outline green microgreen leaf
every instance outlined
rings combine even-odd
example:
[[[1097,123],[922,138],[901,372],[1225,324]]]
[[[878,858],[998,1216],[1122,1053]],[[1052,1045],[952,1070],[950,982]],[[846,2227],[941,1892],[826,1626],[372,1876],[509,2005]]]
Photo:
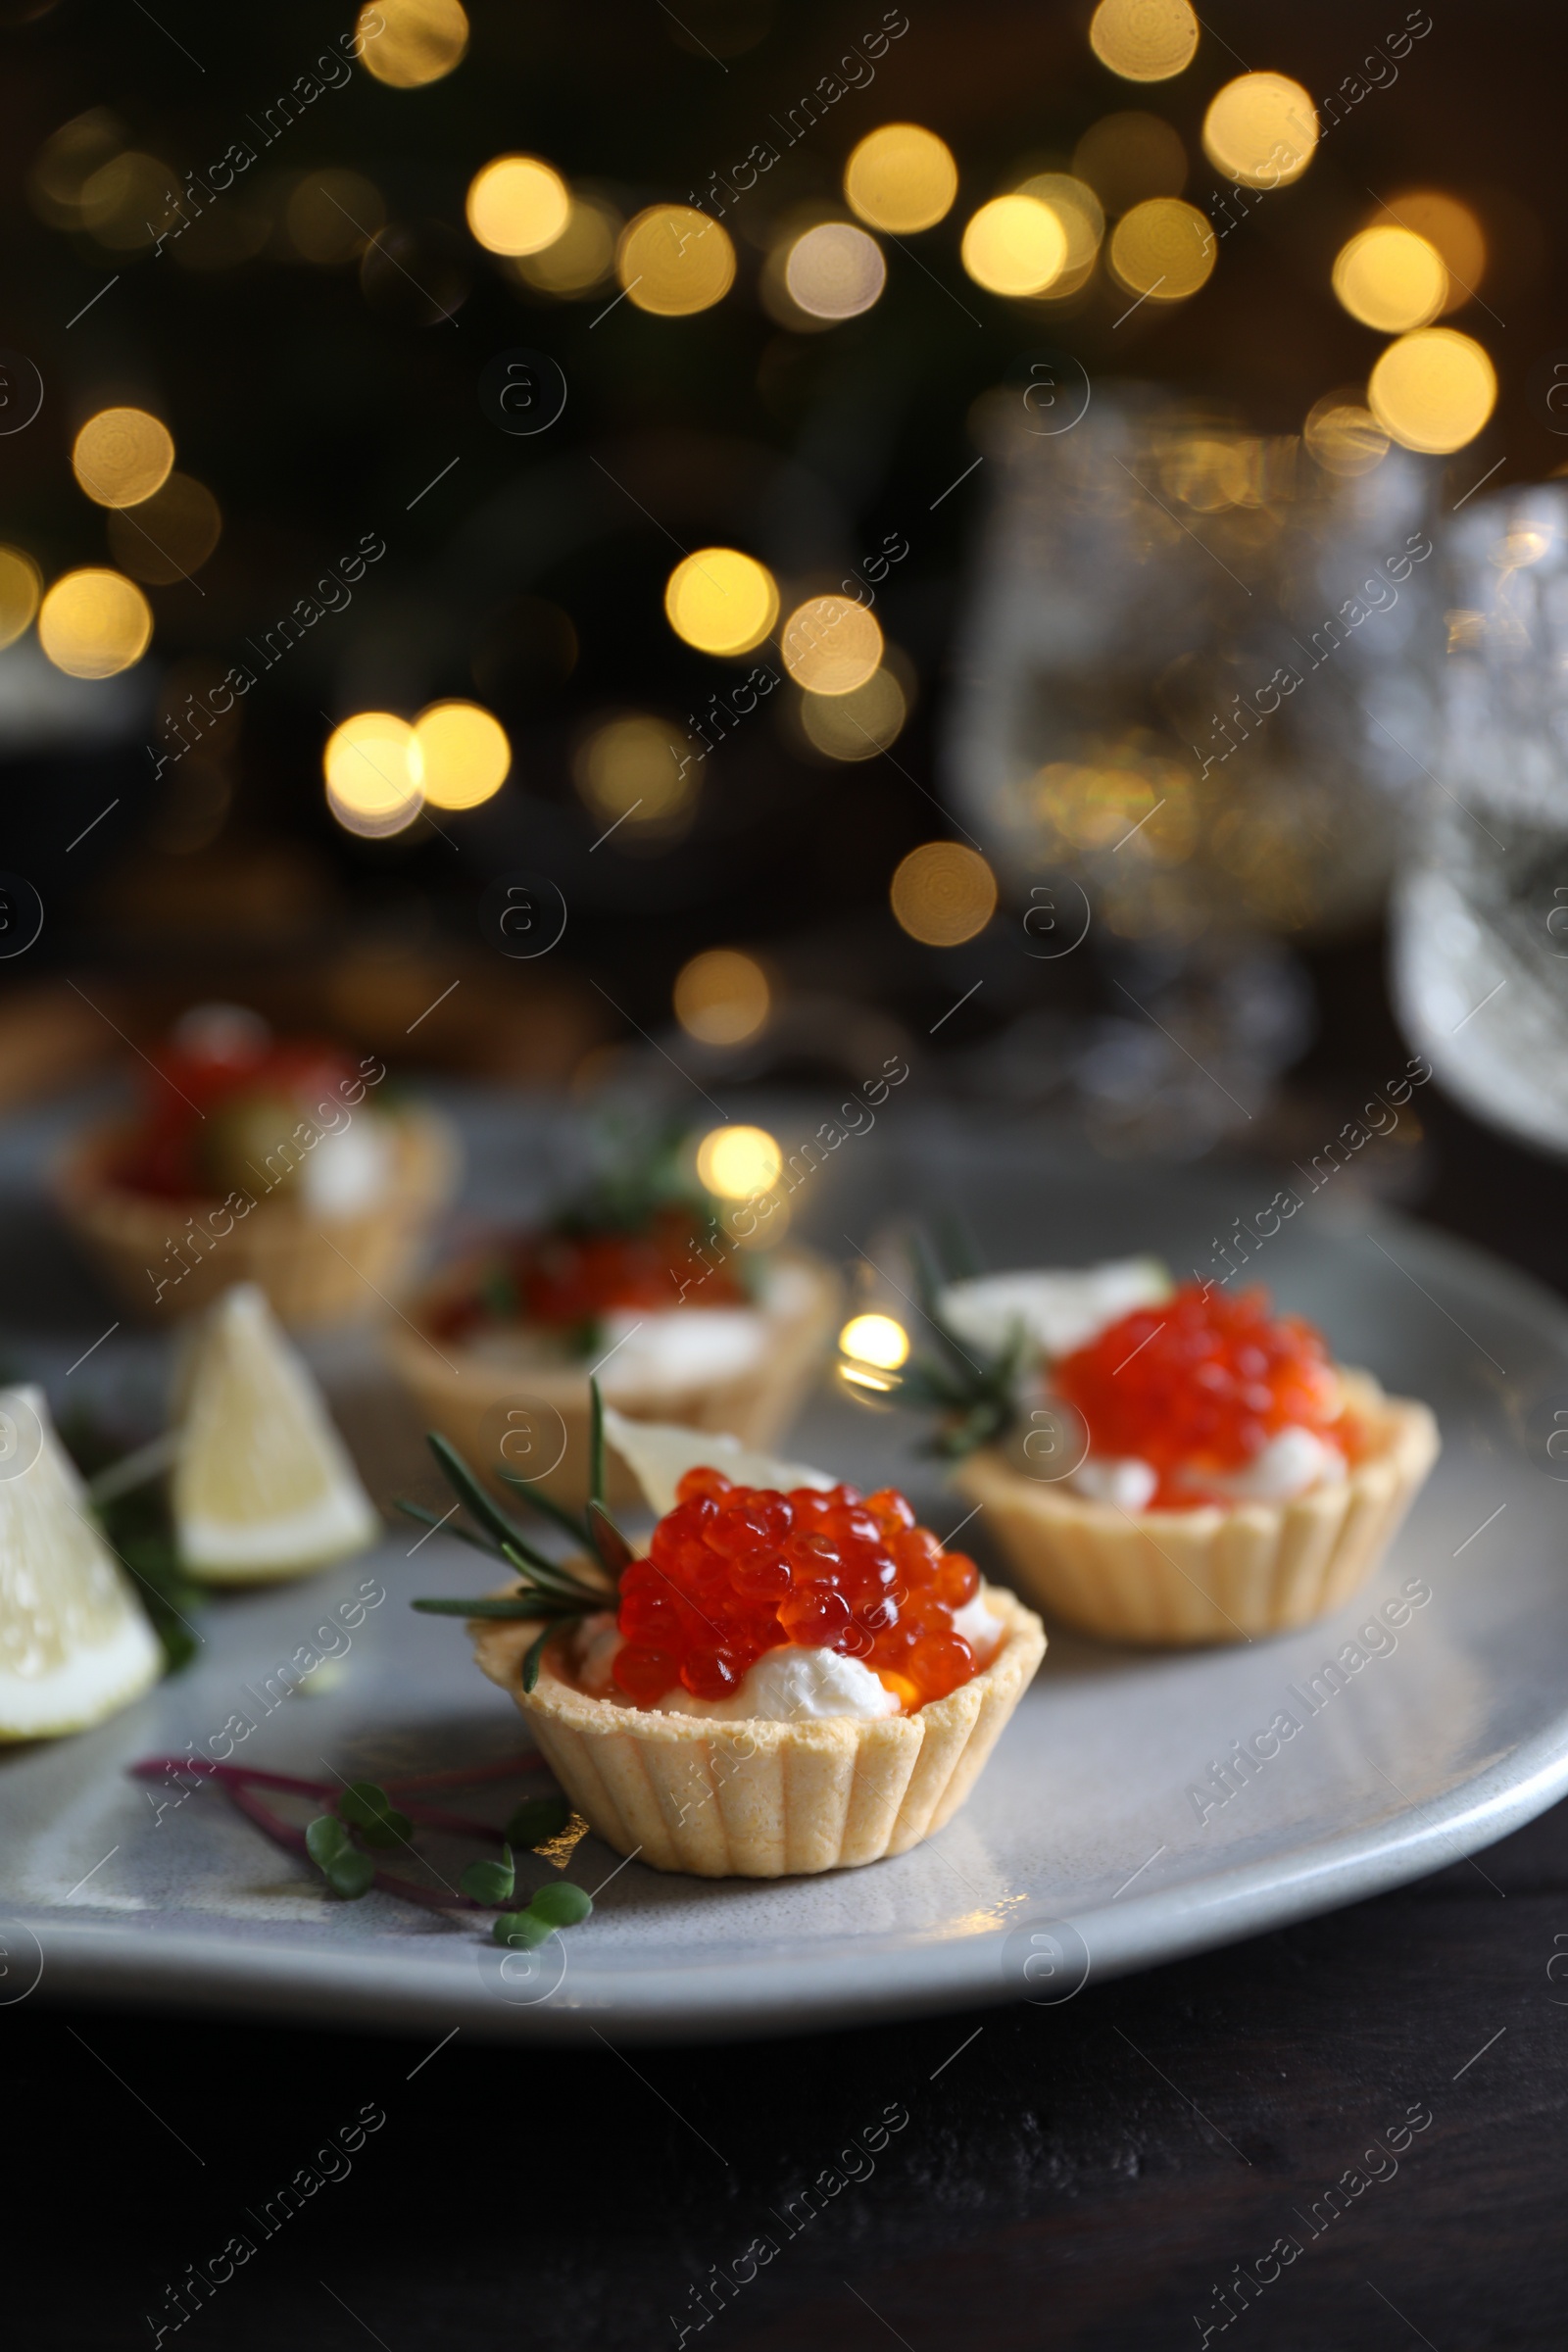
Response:
[[[392,1810],[378,1823],[372,1826],[367,1825],[361,1832],[369,1844],[379,1848],[411,1843],[414,1825],[408,1816],[397,1810]]]
[[[306,1830],[306,1846],[311,1859],[324,1871],[329,1863],[350,1846],[349,1835],[342,1822],[334,1815],[323,1815],[313,1821]]]
[[[504,1848],[504,1861],[481,1860],[467,1866],[461,1875],[460,1884],[464,1891],[483,1905],[499,1907],[512,1900],[514,1891],[515,1872],[512,1849],[509,1843]]]
[[[312,1822],[305,1833],[308,1853],[335,1892],[345,1899],[357,1899],[368,1889],[374,1878],[374,1864],[354,1846],[342,1820],[334,1815],[322,1815]]]
[[[528,1909],[534,1918],[543,1920],[551,1929],[576,1926],[587,1920],[594,1908],[592,1899],[582,1888],[564,1881],[558,1881],[539,1889],[533,1897]]]
[[[603,1400],[597,1378],[589,1376],[590,1401],[589,1526],[593,1527],[595,1509],[604,1510],[607,1498],[607,1488]]]
[[[375,1825],[392,1810],[391,1800],[383,1788],[370,1781],[359,1781],[346,1786],[336,1805],[341,1819],[361,1829]]]
[[[566,1800],[557,1795],[528,1798],[517,1806],[507,1823],[505,1835],[511,1845],[536,1849],[561,1834],[570,1818],[570,1807]]]
[[[369,1889],[374,1880],[375,1866],[368,1856],[351,1847],[347,1847],[324,1866],[323,1874],[335,1892],[345,1900],[359,1899]]]
[[[408,1816],[397,1809],[379,1785],[365,1780],[349,1785],[338,1801],[339,1818],[358,1828],[370,1844],[381,1847],[408,1841],[412,1837],[413,1826]]]
[[[535,1916],[530,1906],[528,1910],[497,1916],[492,1929],[492,1939],[499,1944],[527,1948],[533,1948],[545,1941],[552,1931],[549,1923]]]

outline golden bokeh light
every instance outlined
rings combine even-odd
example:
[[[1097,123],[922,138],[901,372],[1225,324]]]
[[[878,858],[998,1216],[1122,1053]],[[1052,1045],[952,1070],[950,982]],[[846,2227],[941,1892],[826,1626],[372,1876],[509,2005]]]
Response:
[[[36,563],[24,551],[13,546],[0,546],[0,651],[16,642],[30,624],[39,608],[43,576]]]
[[[366,0],[357,17],[356,35],[363,44],[359,60],[369,74],[387,86],[403,89],[418,88],[445,77],[459,65],[468,48],[469,22],[459,0]]]
[[[28,174],[28,194],[34,211],[51,226],[66,228],[80,226],[83,195],[89,179],[122,149],[127,134],[123,122],[108,109],[100,106],[70,120],[44,140]]]
[[[683,316],[701,312],[721,300],[733,282],[736,265],[733,245],[723,226],[696,208],[661,203],[646,209],[630,222],[620,238],[616,256],[616,273],[629,301],[638,309],[660,316]]]
[[[107,508],[128,508],[144,502],[163,486],[172,471],[175,452],[172,438],[161,420],[134,407],[102,410],[80,428],[73,448],[73,467],[79,485],[94,502]]]
[[[881,249],[865,231],[848,223],[828,221],[809,229],[792,243],[784,267],[785,285],[792,300],[810,316],[831,321],[857,317],[872,307],[885,287],[887,271]]]
[[[1485,276],[1488,255],[1485,233],[1471,209],[1457,199],[1439,190],[1419,189],[1398,192],[1380,208],[1377,219],[1392,221],[1427,239],[1439,251],[1448,272],[1449,284],[1445,310],[1456,310],[1476,294]]]
[[[863,683],[844,694],[829,695],[808,692],[801,697],[800,715],[803,730],[816,751],[835,760],[851,762],[877,756],[896,740],[905,722],[907,708],[905,693],[890,668],[879,666]]]
[[[1386,455],[1390,438],[1357,394],[1339,391],[1324,395],[1312,408],[1303,423],[1303,438],[1310,456],[1328,471],[1351,477],[1371,471]]]
[[[698,747],[671,721],[638,710],[603,722],[584,737],[571,759],[571,778],[593,817],[612,830],[619,847],[627,847],[627,837],[639,837],[654,848],[687,829],[698,792]]]
[[[165,586],[192,577],[215,552],[221,534],[221,514],[215,496],[202,483],[176,470],[170,473],[160,488],[134,508],[112,511],[106,523],[110,551],[120,568],[147,584]]]
[[[1029,195],[1015,193],[991,200],[972,216],[964,230],[960,253],[963,267],[976,283],[996,294],[1017,297],[1041,294],[1062,272],[1069,249],[1066,231],[1054,209]]]
[[[1204,214],[1178,198],[1154,198],[1134,207],[1117,224],[1109,243],[1109,260],[1116,276],[1130,291],[1159,303],[1189,298],[1206,282],[1215,266],[1217,247],[1211,226]]]
[[[1067,173],[1050,172],[1035,174],[1021,182],[1016,192],[1046,204],[1059,221],[1066,239],[1066,255],[1060,274],[1046,291],[1049,299],[1067,291],[1076,291],[1092,270],[1104,235],[1104,212],[1093,188],[1085,181]]]
[[[685,830],[696,803],[699,748],[670,721],[643,712],[612,718],[594,728],[580,743],[572,760],[573,780],[586,806],[601,825],[615,829],[618,844],[635,832],[653,843]]]
[[[1187,0],[1101,0],[1090,26],[1090,42],[1101,63],[1123,79],[1144,82],[1166,80],[1186,70],[1196,52],[1200,34],[1199,22]]]
[[[1071,172],[1091,188],[1108,216],[1117,216],[1153,197],[1181,195],[1188,177],[1188,157],[1180,136],[1162,118],[1141,111],[1124,111],[1101,119],[1082,135],[1074,152]]]
[[[134,149],[114,156],[89,177],[81,191],[79,218],[98,242],[113,252],[132,252],[154,244],[160,230],[177,228],[180,217],[173,209],[180,186],[178,174],[158,157]]]
[[[916,233],[939,222],[951,209],[957,192],[959,172],[950,147],[936,134],[914,123],[897,122],[884,125],[864,136],[852,151],[844,172],[844,193],[851,207],[865,222],[894,234]]]
[[[513,154],[494,159],[476,173],[468,188],[465,214],[475,241],[492,253],[512,257],[535,254],[557,241],[567,225],[571,201],[565,183],[551,166],[533,155]]]
[[[768,1193],[782,1174],[783,1154],[776,1141],[767,1131],[752,1125],[730,1126],[715,1129],[703,1138],[696,1154],[697,1175],[707,1191],[721,1199],[738,1201],[754,1200]]]
[[[734,549],[707,548],[685,558],[670,574],[664,591],[664,610],[672,629],[686,643],[702,653],[728,657],[751,651],[770,633],[779,612],[779,591],[771,573],[757,560]]]
[[[506,732],[497,719],[480,706],[461,700],[433,704],[418,714],[412,729],[417,757],[411,763],[426,802],[440,808],[456,811],[476,808],[493,797],[507,778],[512,762],[512,748]]]
[[[341,267],[355,262],[387,221],[384,201],[375,185],[358,172],[345,170],[326,170],[302,175],[290,191],[284,213],[284,231],[296,254],[317,267]]]
[[[978,852],[944,839],[926,844],[908,853],[896,868],[889,891],[894,916],[906,934],[923,944],[943,948],[961,945],[984,929],[994,913],[998,897],[997,883],[988,862]]]
[[[681,968],[673,988],[673,1006],[677,1020],[688,1035],[707,1045],[724,1046],[739,1044],[760,1032],[768,1017],[772,998],[766,975],[753,957],[734,950],[714,949],[698,954]]]
[[[1447,306],[1448,272],[1440,253],[1428,239],[1398,224],[1379,223],[1350,238],[1336,256],[1332,275],[1333,290],[1343,307],[1360,322],[1386,333],[1397,333],[1430,323]]]
[[[603,284],[612,271],[615,248],[623,223],[612,206],[598,198],[571,194],[565,226],[554,241],[536,253],[514,257],[510,265],[515,276],[537,291],[564,300],[579,296]]]
[[[323,768],[328,804],[339,824],[368,838],[384,838],[412,824],[422,805],[420,757],[412,725],[384,710],[356,713],[334,729],[323,751]]]
[[[1264,189],[1287,185],[1300,176],[1310,162],[1320,133],[1316,112],[1308,92],[1292,78],[1273,73],[1248,73],[1225,85],[1211,102],[1204,119],[1202,138],[1205,153],[1216,168],[1241,184]]]
[[[885,1370],[896,1370],[906,1361],[910,1351],[909,1338],[903,1325],[896,1318],[883,1313],[869,1312],[854,1316],[840,1331],[838,1346],[842,1354],[856,1361]]]
[[[1050,762],[1038,770],[1025,789],[1025,803],[1035,820],[1075,851],[1118,856],[1122,865],[1179,866],[1191,856],[1199,838],[1191,773],[1176,762],[1106,745],[1102,757],[1094,760]]]
[[[884,649],[881,628],[867,609],[841,595],[830,594],[807,600],[793,612],[780,639],[784,662],[796,684],[817,696],[848,695],[867,682],[881,663]]]
[[[113,569],[90,567],[65,574],[44,595],[38,614],[38,639],[47,658],[66,674],[86,679],[101,679],[119,674],[138,662],[151,640],[154,620],[146,599],[134,583]]]
[[[1427,327],[1404,335],[1390,345],[1373,368],[1368,385],[1368,403],[1379,425],[1403,447],[1425,454],[1448,454],[1466,445],[1484,428],[1495,404],[1497,386],[1494,366],[1481,344],[1452,328]]]

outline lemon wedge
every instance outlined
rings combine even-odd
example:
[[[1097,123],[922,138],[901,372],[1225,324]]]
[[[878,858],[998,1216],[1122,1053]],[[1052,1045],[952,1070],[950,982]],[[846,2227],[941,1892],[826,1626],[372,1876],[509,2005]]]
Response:
[[[130,1583],[90,1518],[81,1480],[59,1443],[41,1391],[31,1387],[0,1390],[0,1741],[35,1739],[88,1728],[142,1694],[162,1671],[163,1652]]]
[[[199,1329],[184,1367],[179,1442],[171,1487],[177,1544],[183,1564],[192,1578],[215,1584],[282,1580],[317,1568],[369,1545],[381,1527],[308,1366],[287,1341],[259,1286],[241,1283],[223,1294]]]

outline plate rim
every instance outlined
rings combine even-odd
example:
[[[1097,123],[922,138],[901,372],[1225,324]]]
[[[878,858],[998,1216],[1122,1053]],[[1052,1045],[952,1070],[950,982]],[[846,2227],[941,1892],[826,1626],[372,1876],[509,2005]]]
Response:
[[[873,1982],[850,1933],[807,1966],[760,1948],[755,1958],[662,1960],[650,1970],[593,1970],[586,1952],[564,1980],[580,1997],[514,2006],[487,1988],[480,1973],[432,1976],[420,1945],[398,1939],[383,1950],[267,1943],[220,1932],[160,1931],[99,1919],[74,1925],[57,1906],[6,1902],[3,1914],[36,1936],[44,1957],[37,1990],[45,2005],[81,1996],[152,2008],[175,2006],[410,2034],[458,2023],[488,2042],[584,2043],[604,2025],[631,2042],[703,2041],[807,2034],[1036,1998],[1004,1971],[1003,1948],[1017,1928],[1063,1924],[1082,1936],[1090,1955],[1088,1985],[1185,1958],[1365,1899],[1480,1853],[1568,1793],[1568,1695],[1554,1717],[1443,1791],[1344,1831],[1064,1915],[1025,1893],[1011,1919],[957,1941],[878,1951]],[[1461,1290],[1513,1312],[1568,1358],[1568,1303],[1543,1281],[1471,1241],[1370,1202],[1356,1225],[1313,1219],[1321,1242],[1362,1243],[1383,1233]],[[1179,1172],[1196,1195],[1216,1180],[1209,1168]],[[1058,1162],[1058,1177],[1087,1172]]]

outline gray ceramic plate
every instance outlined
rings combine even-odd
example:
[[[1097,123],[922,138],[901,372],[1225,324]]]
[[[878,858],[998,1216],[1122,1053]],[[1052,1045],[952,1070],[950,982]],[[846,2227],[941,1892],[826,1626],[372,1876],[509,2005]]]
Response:
[[[6,1996],[108,1997],[512,2038],[714,2036],[804,2029],[992,2001],[1068,1999],[1082,1984],[1322,1912],[1482,1850],[1568,1788],[1568,1502],[1546,1442],[1568,1424],[1568,1315],[1540,1290],[1476,1253],[1368,1210],[1346,1176],[1269,1245],[1258,1265],[1283,1302],[1319,1319],[1340,1355],[1436,1406],[1445,1453],[1393,1555],[1355,1607],[1298,1636],[1200,1655],[1120,1652],[1060,1633],[966,1810],[924,1848],[860,1871],[774,1885],[663,1878],[584,1838],[566,1868],[599,1898],[594,1920],[528,1961],[503,1955],[465,1919],[415,1911],[379,1894],[342,1905],[205,1788],[163,1815],[122,1770],[132,1758],[205,1741],[237,1710],[257,1719],[245,1757],[283,1772],[395,1775],[506,1757],[520,1746],[520,1719],[470,1665],[461,1625],[410,1613],[410,1594],[471,1590],[471,1555],[439,1536],[409,1558],[412,1533],[331,1575],[212,1607],[197,1667],[95,1734],[10,1755],[0,1765]],[[913,1116],[845,1149],[819,1181],[802,1225],[846,1256],[900,1206],[962,1199],[995,1265],[1159,1248],[1179,1269],[1212,1267],[1211,1237],[1268,1201],[1273,1183],[1223,1171],[1190,1182],[1054,1157],[1044,1145],[958,1135]],[[65,1368],[113,1318],[14,1188],[0,1222],[0,1294],[14,1300],[5,1347],[68,1397],[90,1376],[101,1392],[157,1377],[166,1342],[118,1332],[69,1378]],[[807,1415],[791,1450],[869,1485],[900,1477],[944,1533],[963,1515],[909,1459],[907,1424],[824,1398]],[[380,1498],[421,1476],[417,1438],[358,1344],[324,1360],[342,1413]],[[354,1635],[333,1689],[265,1709],[252,1694],[368,1575],[388,1594]],[[498,1207],[560,1142],[541,1120],[466,1105],[475,1205]],[[1285,1711],[1302,1728],[1219,1802],[1210,1770]],[[1341,1689],[1322,1670],[1410,1579],[1431,1591],[1396,1633],[1375,1632]],[[0,1179],[20,1188],[47,1137],[34,1127],[8,1137]],[[494,1783],[473,1800],[500,1809],[513,1790]]]

